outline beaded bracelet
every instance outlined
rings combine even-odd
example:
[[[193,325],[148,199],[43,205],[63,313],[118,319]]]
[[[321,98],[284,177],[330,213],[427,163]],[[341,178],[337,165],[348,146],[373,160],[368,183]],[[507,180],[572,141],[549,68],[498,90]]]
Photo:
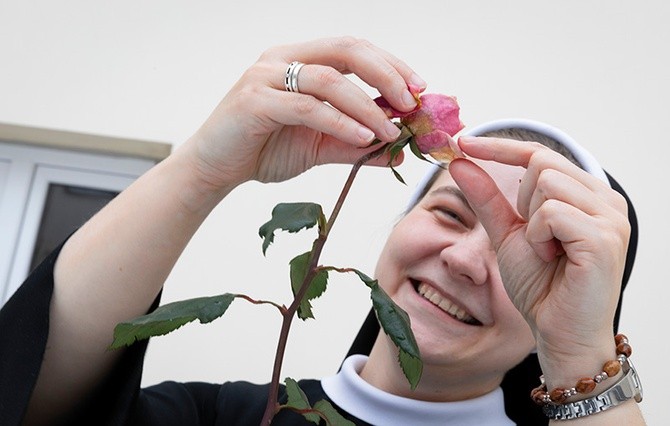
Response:
[[[626,336],[622,334],[617,334],[614,339],[616,346],[617,359],[608,361],[604,364],[600,373],[592,377],[587,377],[579,379],[574,387],[567,389],[557,387],[549,392],[544,381],[544,377],[540,376],[541,385],[531,391],[531,398],[537,405],[554,404],[561,404],[568,398],[578,394],[587,394],[592,392],[598,384],[610,377],[617,375],[621,370],[621,366],[633,352]]]

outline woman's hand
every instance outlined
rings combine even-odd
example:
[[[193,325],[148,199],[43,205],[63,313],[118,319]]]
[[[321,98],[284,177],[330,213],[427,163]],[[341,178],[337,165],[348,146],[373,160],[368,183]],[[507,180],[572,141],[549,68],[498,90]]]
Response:
[[[603,362],[615,358],[612,331],[612,323],[617,303],[630,231],[625,200],[602,181],[575,166],[561,155],[539,144],[494,138],[461,138],[460,145],[464,152],[472,157],[527,168],[520,183],[516,209],[512,207],[487,174],[469,160],[455,160],[450,167],[450,172],[467,197],[489,235],[497,253],[501,276],[511,300],[524,316],[535,334],[538,352],[547,381],[553,381],[562,386],[571,385],[581,376],[599,373]]]
[[[409,112],[417,104],[408,90],[408,83],[422,88],[426,85],[407,65],[390,54],[364,40],[345,37],[319,40],[305,43],[273,48],[263,53],[257,62],[249,68],[216,108],[209,118],[187,144],[196,171],[205,183],[215,187],[234,186],[248,180],[258,180],[264,182],[281,181],[297,175],[317,164],[330,163],[352,163],[366,152],[362,149],[376,137],[387,142],[394,141],[400,131],[365,92],[344,75],[352,73],[377,90],[398,109]],[[305,62],[298,77],[300,93],[290,93],[285,90],[284,79],[288,64],[293,61]],[[375,164],[385,164],[389,160],[380,159]]]
[[[365,92],[343,76],[351,72],[378,90],[398,109],[411,110],[416,105],[407,88],[409,83],[423,87],[424,83],[402,62],[368,42],[347,38],[337,38],[277,48],[268,51],[246,72],[193,137],[166,159],[139,178],[77,231],[65,244],[54,269],[54,294],[50,311],[49,334],[44,360],[27,414],[27,423],[42,421],[50,424],[71,410],[102,382],[118,360],[121,352],[107,350],[116,323],[146,313],[188,242],[211,211],[232,188],[247,180],[278,181],[297,175],[315,164],[330,162],[353,162],[365,153],[360,148],[369,144],[375,134],[383,141],[394,141],[399,131]],[[305,62],[298,80],[300,93],[287,93],[283,85],[288,64],[293,61]]]

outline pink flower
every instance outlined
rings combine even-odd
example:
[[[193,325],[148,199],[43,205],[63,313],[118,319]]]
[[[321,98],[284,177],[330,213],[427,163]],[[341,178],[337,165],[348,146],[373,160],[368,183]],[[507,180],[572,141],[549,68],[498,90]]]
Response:
[[[381,96],[374,101],[383,109],[389,118],[400,118],[401,123],[407,127],[414,136],[415,141],[420,151],[424,154],[429,154],[438,161],[447,162],[456,157],[464,156],[452,136],[459,132],[464,126],[459,117],[460,108],[455,97],[438,94],[429,94],[419,95],[417,88],[410,87],[410,91],[417,99],[418,106],[411,112],[401,112],[396,110]]]

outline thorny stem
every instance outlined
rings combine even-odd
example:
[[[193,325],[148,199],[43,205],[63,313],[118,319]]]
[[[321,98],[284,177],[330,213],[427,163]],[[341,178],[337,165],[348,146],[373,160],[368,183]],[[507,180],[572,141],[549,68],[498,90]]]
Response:
[[[283,319],[277,346],[267,404],[261,424],[262,426],[269,425],[280,407],[277,400],[278,396],[280,377],[283,360],[289,333],[293,318],[317,271],[318,261],[330,231],[342,207],[357,174],[361,167],[369,161],[382,155],[388,147],[386,143],[378,149],[364,155],[353,165],[348,177],[324,229],[320,230],[318,238],[314,241],[307,273],[291,305],[282,312]]]

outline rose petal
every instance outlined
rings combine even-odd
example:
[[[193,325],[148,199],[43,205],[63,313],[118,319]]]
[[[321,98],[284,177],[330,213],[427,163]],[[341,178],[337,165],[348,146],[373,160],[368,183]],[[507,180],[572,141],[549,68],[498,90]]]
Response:
[[[420,96],[421,92],[425,89],[423,89],[420,87],[411,83],[408,84],[408,89],[413,96],[414,96],[417,101],[419,101]]]
[[[457,142],[449,135],[445,133],[448,140],[448,145],[442,147],[428,152],[430,156],[439,162],[444,163],[448,163],[455,158],[465,158],[465,155],[460,149]]]
[[[393,108],[390,104],[385,98],[380,96],[380,97],[374,99],[374,101],[384,112],[388,118],[400,118],[406,116],[412,112],[405,113],[397,110]]]
[[[430,119],[433,124],[433,128],[444,131],[452,136],[459,132],[464,126],[459,117],[460,109],[456,97],[438,94],[426,94],[421,97],[422,107],[420,111],[430,115]]]

